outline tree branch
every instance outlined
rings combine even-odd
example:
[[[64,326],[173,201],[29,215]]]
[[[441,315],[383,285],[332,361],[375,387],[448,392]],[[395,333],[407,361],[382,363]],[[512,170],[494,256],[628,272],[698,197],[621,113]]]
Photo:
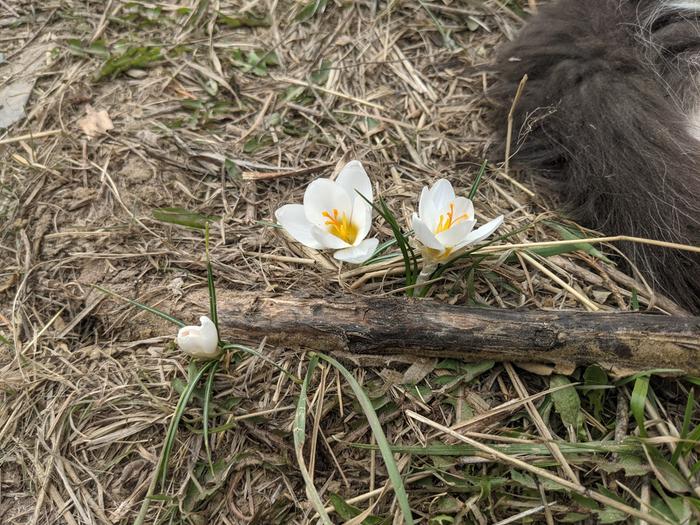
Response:
[[[257,340],[267,336],[268,341],[289,347],[331,352],[338,351],[364,355],[386,355],[405,354],[423,357],[453,357],[469,361],[484,360],[588,364],[593,363],[617,368],[646,369],[661,368],[680,369],[689,374],[700,374],[700,317],[677,317],[632,313],[591,313],[568,311],[525,311],[469,308],[430,301],[395,297],[373,298],[354,297],[306,298],[291,296],[266,296],[255,294],[239,294],[229,298],[220,307],[221,330],[228,337],[233,336],[238,340]]]

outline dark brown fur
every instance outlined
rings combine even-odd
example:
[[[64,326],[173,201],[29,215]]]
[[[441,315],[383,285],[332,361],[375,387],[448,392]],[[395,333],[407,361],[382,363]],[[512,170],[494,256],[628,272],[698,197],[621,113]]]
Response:
[[[526,73],[530,77],[514,113],[513,164],[538,169],[553,179],[571,214],[580,222],[607,235],[623,234],[699,246],[700,242],[700,144],[687,130],[689,115],[700,103],[697,82],[700,60],[700,13],[656,12],[659,2],[626,0],[562,0],[547,7],[529,21],[516,40],[504,46],[496,63],[497,83],[490,94],[495,103],[494,128],[503,131],[518,83]],[[700,311],[700,254],[629,244],[621,247],[656,287],[693,312]]]

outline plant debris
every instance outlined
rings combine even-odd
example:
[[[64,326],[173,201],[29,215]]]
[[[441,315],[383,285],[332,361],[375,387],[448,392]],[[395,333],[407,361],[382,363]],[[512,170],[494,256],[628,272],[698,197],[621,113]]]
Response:
[[[289,240],[274,222],[274,211],[284,203],[299,202],[312,179],[333,176],[349,159],[361,160],[381,198],[402,226],[409,224],[420,189],[444,177],[464,196],[470,191],[481,222],[502,215],[512,249],[459,260],[432,284],[429,300],[488,308],[679,313],[672,301],[651,293],[648,284],[608,262],[616,257],[615,245],[582,242],[593,236],[562,216],[540,180],[490,161],[475,185],[493,134],[484,121],[492,78],[481,69],[539,1],[245,2],[234,0],[175,2],[12,0],[12,15],[3,20],[3,82],[8,68],[23,63],[24,74],[10,78],[34,84],[22,117],[0,134],[0,514],[3,525],[194,523],[312,524],[320,519],[310,501],[311,485],[330,519],[378,524],[405,523],[401,508],[409,506],[416,524],[629,522],[625,509],[643,514],[646,523],[697,523],[699,414],[695,378],[667,378],[668,371],[637,375],[619,369],[557,369],[554,376],[539,375],[513,365],[401,356],[337,356],[350,376],[331,363],[296,348],[261,340],[253,353],[230,347],[218,367],[192,387],[202,371],[174,345],[178,326],[114,295],[138,301],[191,325],[209,311],[208,267],[212,269],[221,316],[229,299],[244,292],[298,293],[316,296],[405,294],[404,264],[388,223],[376,215],[371,233],[385,250],[367,265],[350,267]],[[79,125],[87,105],[105,111],[117,131],[87,142]],[[47,44],[35,62],[19,62],[24,53]],[[295,424],[305,415],[305,435],[294,434]],[[208,224],[210,266],[203,245]],[[406,495],[392,489],[400,475]],[[159,458],[167,448],[169,461],[159,469]],[[387,452],[393,452],[391,471],[384,462]],[[167,432],[177,408],[178,424]],[[375,439],[380,426],[387,441]]]

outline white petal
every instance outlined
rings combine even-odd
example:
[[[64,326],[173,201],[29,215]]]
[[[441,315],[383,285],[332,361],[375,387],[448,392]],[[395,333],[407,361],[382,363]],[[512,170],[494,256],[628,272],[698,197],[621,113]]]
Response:
[[[496,231],[502,224],[504,217],[502,215],[478,228],[470,233],[463,241],[459,243],[459,247],[478,242],[486,238]]]
[[[335,258],[342,261],[354,264],[361,264],[370,258],[374,253],[379,243],[378,238],[371,238],[363,241],[356,246],[340,250],[334,253]]]
[[[322,247],[326,249],[339,249],[352,246],[351,245],[327,231],[316,226],[313,226],[311,230],[311,234]]]
[[[323,247],[313,236],[311,232],[313,226],[306,217],[305,213],[304,206],[300,204],[287,204],[275,211],[275,216],[278,222],[295,240],[308,247],[318,249]]]
[[[201,326],[187,326],[180,329],[177,338],[177,344],[182,351],[191,355],[194,357],[208,359],[214,358],[219,354],[218,345],[218,335],[216,327],[212,321],[206,316],[202,316],[200,319]]]
[[[352,160],[343,167],[336,180],[336,183],[345,189],[353,202],[357,196],[359,198],[358,192],[371,202],[373,201],[373,192],[371,182],[361,162],[356,160]]]
[[[461,243],[470,233],[476,221],[472,220],[462,220],[455,224],[449,229],[435,235],[438,241],[443,245],[447,247],[454,247]]]
[[[353,208],[351,222],[359,229],[354,244],[356,246],[365,239],[370,230],[372,221],[372,207],[360,197],[353,202]]]
[[[430,188],[430,199],[438,213],[445,213],[449,208],[449,204],[455,200],[455,194],[451,183],[446,179],[440,179]]]
[[[432,232],[420,218],[414,213],[412,217],[412,225],[416,238],[426,247],[441,251],[445,248],[438,240]]]
[[[304,209],[307,220],[320,228],[327,229],[325,223],[328,219],[322,214],[325,212],[333,214],[333,210],[338,210],[339,215],[345,214],[350,217],[352,210],[350,198],[345,189],[338,184],[327,179],[317,179],[310,184],[307,188],[304,197]]]
[[[454,201],[454,219],[458,218],[466,214],[466,219],[474,219],[474,209],[472,201],[464,197],[457,197]]]
[[[425,207],[429,196],[429,192],[428,187],[424,186],[421,191],[419,199],[418,213],[419,217],[425,219]]]
[[[424,187],[421,192],[419,203],[419,217],[430,230],[433,231],[437,225],[439,220],[439,215],[431,198],[431,194],[428,187]]]

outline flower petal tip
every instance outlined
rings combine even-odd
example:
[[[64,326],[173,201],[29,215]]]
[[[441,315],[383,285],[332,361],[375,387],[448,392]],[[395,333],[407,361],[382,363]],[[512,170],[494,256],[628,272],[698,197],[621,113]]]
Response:
[[[362,264],[372,257],[379,243],[377,237],[364,240],[356,246],[351,247],[336,251],[334,254],[334,258],[343,262],[354,264]]]

